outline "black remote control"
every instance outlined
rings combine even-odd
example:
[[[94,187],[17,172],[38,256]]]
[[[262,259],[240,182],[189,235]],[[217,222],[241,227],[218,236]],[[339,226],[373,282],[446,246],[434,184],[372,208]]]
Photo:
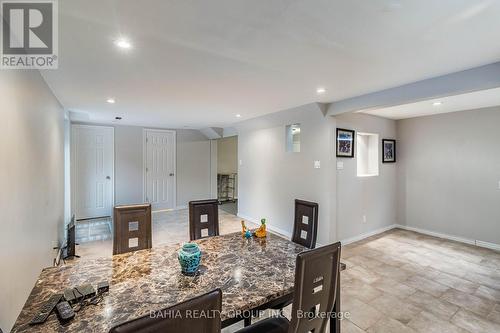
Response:
[[[56,306],[60,301],[63,296],[62,294],[53,294],[49,299],[42,307],[37,315],[31,320],[30,325],[35,325],[44,323],[47,319],[50,314]]]
[[[64,323],[74,318],[75,314],[71,306],[68,301],[64,301],[56,305],[57,314],[60,321],[60,322]]]

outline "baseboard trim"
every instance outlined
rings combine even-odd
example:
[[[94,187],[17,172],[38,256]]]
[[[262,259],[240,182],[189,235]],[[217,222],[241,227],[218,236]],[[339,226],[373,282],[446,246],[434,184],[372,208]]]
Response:
[[[449,240],[476,246],[490,249],[500,251],[500,245],[498,244],[476,240],[450,235],[432,231],[424,229],[418,228],[402,225],[397,225],[397,228],[412,231],[423,234]]]
[[[266,224],[266,228],[271,231],[275,233],[279,234],[288,238],[291,238],[292,234],[291,233],[280,228],[278,228],[267,222]],[[256,219],[252,217],[241,214],[238,211],[238,217],[249,221],[258,225],[260,225],[260,219]]]
[[[393,224],[368,232],[352,237],[342,240],[341,239],[341,244],[343,245],[347,245],[364,239],[370,237],[380,234],[387,231],[398,227],[398,225],[397,224]]]
[[[493,250],[500,251],[500,244],[497,244],[483,241],[464,238],[419,228],[417,228],[399,224],[393,224],[378,229],[345,239],[340,241],[342,245],[347,245],[385,232],[397,228],[435,237],[454,241]],[[267,228],[271,231],[279,234],[288,238],[291,238],[291,233],[280,228],[275,227],[271,224],[267,223]],[[237,216],[243,219],[247,220],[256,224],[260,224],[260,220],[240,213],[238,212]],[[317,246],[322,246],[318,242]]]

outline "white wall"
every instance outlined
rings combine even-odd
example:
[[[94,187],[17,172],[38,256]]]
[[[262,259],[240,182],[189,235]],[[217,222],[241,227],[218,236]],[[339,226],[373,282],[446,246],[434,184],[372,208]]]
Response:
[[[223,138],[217,140],[218,146],[217,150],[218,154],[218,163],[217,165],[218,169],[218,173],[238,173],[238,154],[237,150],[238,146],[238,139],[236,135],[231,137]]]
[[[310,104],[304,106],[241,122],[236,125],[238,129],[238,158],[243,162],[239,167],[239,215],[257,221],[261,218],[267,218],[269,227],[288,236],[292,234],[294,218],[294,199],[302,199],[316,202],[320,205],[318,242],[324,245],[336,239],[335,212],[331,208],[335,201],[334,141],[335,122],[333,118],[324,116],[317,104]],[[286,153],[286,125],[300,123],[301,127],[301,153]],[[321,160],[321,169],[313,169],[314,160]]]
[[[2,216],[0,223],[0,327],[5,331],[9,331],[26,300],[42,268],[51,266],[54,257],[53,242],[60,243],[64,224],[64,111],[40,75],[38,71],[18,70],[0,71],[0,112],[3,120],[0,124],[0,148],[1,164],[0,183],[0,209]]]
[[[408,226],[465,238],[500,244],[500,183],[500,107],[460,112],[409,119],[398,121],[398,199],[398,221]]]
[[[382,152],[382,139],[396,139],[396,121],[358,113],[350,113],[336,116],[338,128],[353,129],[357,132],[373,133],[379,135],[378,143],[379,147],[379,176],[365,177],[357,177],[357,163],[355,150],[355,158],[337,158],[337,161],[343,162],[344,166],[343,170],[337,170],[337,217],[338,239],[345,240],[389,226],[396,223],[396,187],[397,182],[396,163],[382,164],[381,158]],[[363,215],[366,215],[366,223],[363,223]]]

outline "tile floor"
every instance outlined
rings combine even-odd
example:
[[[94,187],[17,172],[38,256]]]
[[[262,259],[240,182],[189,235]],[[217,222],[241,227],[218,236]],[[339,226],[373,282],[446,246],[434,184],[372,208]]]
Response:
[[[456,332],[473,333],[500,332],[500,253],[494,251],[398,229],[343,247],[342,257],[348,268],[341,274],[343,311],[350,312],[350,318],[343,321],[343,333],[353,333],[366,332],[373,333],[410,332],[435,333]]]
[[[342,321],[342,333],[349,333],[445,333],[449,332],[466,333],[487,333],[500,332],[500,253],[493,251],[399,229],[394,230],[342,247],[342,261],[347,264],[347,270],[341,274],[342,292],[342,310],[348,312],[349,318]],[[186,210],[153,214],[153,245],[181,243],[188,240],[188,214]],[[112,255],[112,244],[110,239],[83,243],[76,249],[83,258]],[[240,218],[220,210],[220,225],[221,233],[228,233],[240,230]],[[241,322],[223,330],[224,333],[234,332],[241,327]],[[286,308],[285,313],[289,316],[290,309]]]

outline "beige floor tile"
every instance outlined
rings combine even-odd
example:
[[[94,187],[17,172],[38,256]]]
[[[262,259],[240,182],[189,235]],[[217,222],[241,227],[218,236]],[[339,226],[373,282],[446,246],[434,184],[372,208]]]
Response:
[[[408,322],[418,315],[423,309],[416,305],[407,301],[404,301],[394,296],[386,294],[375,299],[371,302],[369,304],[387,316],[392,318],[404,324],[408,324]]]
[[[466,330],[455,325],[446,320],[444,320],[424,311],[418,316],[410,321],[411,322],[407,325],[411,328],[420,333],[471,333]]]
[[[403,282],[404,284],[427,293],[436,297],[440,296],[449,289],[449,287],[435,282],[426,278],[416,275],[409,278]]]
[[[374,324],[380,319],[384,316],[382,313],[373,307],[365,303],[352,307],[348,312],[350,313],[349,320],[361,329],[365,330]]]
[[[472,294],[478,289],[480,285],[458,277],[446,273],[442,273],[436,277],[432,280],[441,284],[461,291]]]
[[[495,305],[495,302],[459,291],[454,289],[450,289],[442,295],[441,299],[442,299],[459,306],[481,316],[487,317],[493,309]]]
[[[487,319],[488,319],[498,324],[500,324],[500,304],[497,304],[491,313],[488,315]]]
[[[362,281],[365,283],[369,284],[379,279],[380,276],[372,271],[364,267],[360,266],[355,266],[357,267],[350,268],[343,272],[342,273],[349,277]]]
[[[396,320],[388,317],[387,317],[380,320],[367,330],[368,333],[415,333],[415,331],[407,326]]]
[[[496,289],[494,289],[484,286],[480,286],[473,295],[484,298],[489,299],[495,302],[500,303],[500,290]]]
[[[372,286],[382,291],[401,298],[405,298],[414,293],[416,289],[406,285],[400,283],[394,280],[387,278],[381,278],[373,283],[372,282]]]
[[[357,280],[351,280],[342,285],[342,295],[343,299],[352,297],[357,298],[367,303],[376,298],[382,295],[382,291],[379,290],[361,281]]]
[[[495,323],[489,320],[479,316],[466,310],[460,309],[453,317],[451,320],[452,323],[469,331],[475,333],[493,333],[500,332],[500,324]]]
[[[472,271],[467,271],[464,277],[464,278],[472,282],[474,282],[491,288],[500,290],[500,278],[489,276]]]
[[[448,320],[459,310],[459,306],[443,300],[437,298],[433,296],[421,291],[417,291],[406,299],[407,302],[410,302],[422,308],[426,309],[426,311],[434,315],[443,319]]]
[[[341,321],[341,329],[342,333],[363,333],[366,332],[348,320],[346,319]]]

